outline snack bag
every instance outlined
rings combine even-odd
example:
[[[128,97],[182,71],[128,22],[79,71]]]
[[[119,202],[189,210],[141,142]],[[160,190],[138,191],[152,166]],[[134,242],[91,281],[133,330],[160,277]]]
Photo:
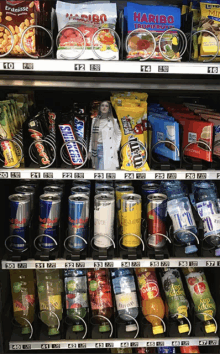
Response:
[[[2,141],[0,140],[1,147],[3,152],[3,155],[5,159],[5,166],[10,167],[12,167],[19,162],[15,149],[15,148],[13,143],[9,141]],[[10,125],[7,112],[7,108],[5,104],[0,102],[0,138],[5,139],[12,139]],[[17,168],[21,165],[19,164],[15,167]]]
[[[155,38],[156,42],[156,49],[151,59],[164,60],[164,56],[160,53],[159,46],[159,39],[165,31],[171,28],[175,28],[180,29],[181,21],[181,11],[179,8],[170,6],[149,6],[132,3],[127,3],[127,7],[125,11],[125,16],[127,21],[128,33],[130,33],[134,30],[140,29],[140,30],[131,35],[128,41],[128,48],[129,52],[127,56],[127,60],[146,59],[152,54],[154,47],[152,38],[147,32],[141,32],[141,29],[145,29],[151,32]],[[178,32],[171,31],[163,36],[161,43],[161,49],[168,58],[169,59],[179,59],[179,45]]]
[[[141,142],[144,147],[145,145],[145,141],[142,123],[142,119],[146,111],[146,106],[128,106],[114,106],[118,117],[120,127],[122,134],[121,147],[128,143],[122,150],[122,169],[130,171],[146,171],[150,169],[147,162],[143,163],[146,157],[145,149],[137,142]]]
[[[211,32],[217,36],[218,40],[220,40],[220,2],[217,0],[201,0],[200,3],[201,13],[200,28],[204,30]],[[200,55],[199,60],[203,61],[203,58],[208,59],[212,56],[216,54],[217,50],[217,46],[216,39],[212,36],[207,33],[203,33],[200,37]],[[220,51],[217,57],[213,61],[219,61]]]
[[[99,59],[92,50],[92,42],[94,34],[100,29],[104,29],[94,37],[94,48],[97,54],[106,59],[110,58],[114,56],[114,60],[119,60],[119,53],[113,32],[105,28],[115,29],[117,17],[117,11],[116,4],[103,2],[91,2],[75,4],[63,1],[57,1],[56,11],[58,24],[58,30],[65,28],[61,33],[59,40],[59,45],[57,53],[57,58],[60,59],[77,57],[77,54],[82,53],[79,58],[82,59]],[[84,45],[83,33],[85,40],[85,51],[83,51]]]

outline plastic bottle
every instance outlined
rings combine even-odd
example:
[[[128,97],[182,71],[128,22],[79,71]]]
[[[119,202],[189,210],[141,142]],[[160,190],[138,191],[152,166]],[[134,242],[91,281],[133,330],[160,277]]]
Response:
[[[102,317],[98,316],[103,316],[110,320],[113,314],[113,307],[111,287],[109,276],[109,272],[108,269],[100,269],[98,270],[91,270],[87,271],[90,302],[93,316],[97,316],[96,321],[99,325],[99,332],[107,332],[111,330],[110,325],[108,321]]]
[[[161,323],[161,319],[163,319],[165,314],[165,307],[162,299],[160,293],[157,279],[155,269],[151,268],[138,268],[134,271],[136,271],[137,279],[142,301],[142,310],[143,314],[147,320],[152,324],[152,330],[154,335],[163,333],[164,329]]]
[[[215,324],[213,322],[212,317],[214,317],[216,313],[216,306],[211,294],[206,278],[205,274],[201,268],[195,268],[190,267],[186,268],[183,268],[183,272],[185,276],[187,284],[189,290],[194,304],[196,315],[204,324],[206,333],[211,333],[215,332],[216,328]]]
[[[194,195],[196,205],[196,209],[199,215],[203,222],[204,233],[204,237],[209,236],[205,239],[210,245],[220,247],[220,231],[220,214],[219,205],[218,201],[219,201],[216,187],[213,182],[202,181],[197,181],[193,183],[192,188]],[[217,248],[215,252],[215,256],[220,256],[220,248]]]
[[[131,317],[135,319],[138,315],[138,301],[137,297],[135,281],[132,269],[124,269],[118,268],[120,269],[115,269],[111,271],[112,281],[114,293],[115,295],[116,305],[119,317],[123,320],[127,322],[126,327],[126,332],[135,331],[137,327]]]
[[[189,354],[194,353],[200,353],[199,347],[197,346],[184,346],[180,347],[180,352],[183,353],[191,353]]]
[[[161,183],[161,190],[168,196],[167,210],[173,223],[173,227],[174,235],[178,242],[186,245],[185,249],[185,253],[188,254],[196,252],[198,250],[195,244],[196,240],[195,235],[197,235],[197,229],[189,199],[187,196],[187,190],[181,181],[168,181]]]
[[[64,270],[64,277],[65,291],[66,303],[67,315],[74,320],[74,324],[72,328],[73,332],[79,332],[84,330],[84,327],[79,317],[84,319],[87,313],[88,304],[87,289],[87,279],[85,270],[75,269],[77,270]]]
[[[188,301],[186,297],[181,278],[180,273],[178,269],[166,268],[161,271],[161,275],[163,288],[165,293],[170,315],[173,318],[177,319],[179,323],[178,329],[180,333],[184,333],[189,332],[189,325],[185,323],[183,316],[188,317],[188,313],[187,312],[189,305]]]
[[[59,322],[62,318],[62,296],[63,286],[62,281],[60,278],[60,274],[59,270],[36,270],[37,278],[37,285],[38,291],[39,303],[41,314],[41,318],[42,322],[48,326],[48,335],[55,335],[59,334]]]
[[[27,334],[31,333],[31,328],[28,322],[32,324],[34,320],[35,310],[35,285],[34,270],[10,270],[11,289],[12,295],[14,316],[16,321],[19,323],[22,328],[22,334]]]

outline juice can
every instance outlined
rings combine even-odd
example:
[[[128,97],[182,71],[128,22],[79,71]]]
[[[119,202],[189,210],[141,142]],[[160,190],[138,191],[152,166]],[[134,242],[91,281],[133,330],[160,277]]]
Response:
[[[134,193],[134,187],[126,185],[122,185],[117,187],[116,188],[116,205],[118,218],[119,224],[121,227],[122,219],[121,213],[122,207],[122,196],[127,194],[131,194]]]
[[[122,210],[121,214],[122,218],[122,235],[128,235],[122,238],[122,245],[129,248],[134,247],[138,247],[141,243],[140,239],[134,236],[135,235],[139,236],[141,239],[141,207],[142,205],[141,200],[141,196],[137,194],[126,194],[122,196]]]
[[[148,239],[148,245],[152,247],[153,248],[160,248],[164,246],[166,242],[166,238],[165,238],[159,234],[166,235],[166,227],[167,205],[167,196],[163,194],[155,193],[153,194],[148,195],[147,213]]]

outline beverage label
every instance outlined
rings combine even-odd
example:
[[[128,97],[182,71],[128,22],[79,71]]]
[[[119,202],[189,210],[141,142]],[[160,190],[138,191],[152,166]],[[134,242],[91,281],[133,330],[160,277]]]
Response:
[[[123,236],[122,242],[123,246],[128,247],[138,247],[141,243],[140,239],[132,235],[133,234],[138,236],[141,237],[141,201],[137,201],[137,203],[132,205],[126,205],[125,201],[122,201],[122,210],[121,214],[122,220],[122,234],[125,235],[129,235],[124,237]]]
[[[160,293],[156,276],[155,272],[150,270],[148,271],[137,274],[138,283],[141,296],[142,300],[151,300],[160,296]]]
[[[98,275],[95,280],[90,280],[89,283],[89,291],[91,306],[92,310],[98,310],[100,311],[101,309],[113,307],[111,290],[111,286],[109,281],[105,274],[100,274],[100,276]]]
[[[195,272],[191,273],[186,276],[187,285],[191,294],[194,303],[197,316],[201,321],[204,321],[211,320],[211,316],[215,317],[216,310],[216,306],[211,294],[210,291],[206,278],[205,274],[201,271],[202,272]],[[207,313],[207,316],[202,314],[200,316],[200,313]]]
[[[115,296],[117,309],[118,311],[127,309],[128,308],[137,308],[138,306],[138,304],[136,292],[133,292],[129,293],[125,293],[119,294]]]
[[[62,308],[62,302],[61,295],[53,295],[48,297],[48,301],[40,301],[40,308],[41,312],[43,310],[51,311],[55,312],[57,310],[61,310]]]
[[[170,269],[163,274],[162,278],[162,282],[165,293],[169,308],[170,315],[173,316],[177,314],[178,312],[178,318],[182,318],[181,314],[182,314],[187,317],[187,309],[189,305],[187,300],[185,294],[182,282],[179,271],[178,270]]]
[[[220,231],[220,214],[218,214],[217,206],[216,205],[214,201],[204,201],[196,204],[198,213],[202,220],[203,220],[203,224],[205,236],[216,233]]]
[[[13,306],[14,312],[22,311],[26,311],[28,309],[24,306],[23,301],[21,302],[17,300],[16,299],[13,303]]]
[[[173,207],[172,205],[173,201],[168,201],[168,212],[171,218],[173,225],[174,232],[176,232],[180,230],[181,229],[185,229],[191,227],[196,227],[195,221],[194,218],[190,204],[188,198],[182,198],[182,200],[177,201],[179,202],[175,211],[174,213],[173,211]]]
[[[66,302],[66,309],[83,308],[87,308],[88,306],[87,291],[87,281],[86,276],[81,276],[83,277],[71,277],[65,278],[65,282]]]
[[[35,305],[35,295],[29,295],[21,294],[23,295],[19,296],[18,300],[14,300],[13,304],[14,312],[23,311],[28,311],[30,305],[33,306]]]
[[[94,234],[95,236],[94,243],[96,247],[105,248],[109,248],[112,244],[108,237],[113,238],[114,238],[114,207],[112,203],[113,202],[103,202],[101,206],[96,206],[94,209]],[[109,236],[107,237],[104,235]]]

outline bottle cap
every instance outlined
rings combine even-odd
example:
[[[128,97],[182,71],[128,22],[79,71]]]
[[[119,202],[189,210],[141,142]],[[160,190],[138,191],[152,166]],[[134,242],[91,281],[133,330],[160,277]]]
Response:
[[[103,325],[99,326],[99,332],[106,332],[110,331],[110,325],[108,324]]]
[[[28,327],[23,327],[22,330],[22,334],[27,334],[31,333],[31,329],[28,325]]]
[[[210,325],[206,325],[205,328],[206,333],[212,333],[216,331],[216,328],[214,324],[208,324]]]
[[[184,325],[179,325],[178,327],[179,333],[185,333],[189,332],[189,325],[187,324],[182,324]]]
[[[75,325],[72,327],[72,331],[75,332],[80,332],[84,330],[84,329],[83,325]]]
[[[191,246],[186,246],[185,249],[185,253],[188,254],[194,253],[198,251],[198,248],[194,245],[189,245]]]
[[[217,248],[215,251],[215,256],[220,256],[220,248]]]
[[[159,334],[165,333],[164,332],[164,330],[162,325],[158,326],[156,326],[152,328],[153,332],[154,335]]]
[[[48,333],[49,336],[54,335],[55,335],[59,334],[59,330],[56,329],[58,328],[49,328]]]
[[[126,325],[126,332],[130,332],[138,330],[137,329],[137,328],[136,324],[128,324],[130,325]]]

